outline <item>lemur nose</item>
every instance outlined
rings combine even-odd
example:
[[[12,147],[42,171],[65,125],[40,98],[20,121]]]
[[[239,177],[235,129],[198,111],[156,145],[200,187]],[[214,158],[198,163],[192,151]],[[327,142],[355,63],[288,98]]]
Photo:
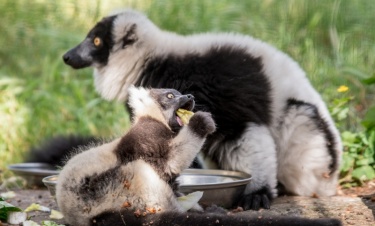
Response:
[[[190,94],[187,94],[187,96],[188,98],[193,100],[194,98],[194,96]]]
[[[68,54],[64,54],[63,57],[64,62],[67,63],[69,62],[70,58]]]

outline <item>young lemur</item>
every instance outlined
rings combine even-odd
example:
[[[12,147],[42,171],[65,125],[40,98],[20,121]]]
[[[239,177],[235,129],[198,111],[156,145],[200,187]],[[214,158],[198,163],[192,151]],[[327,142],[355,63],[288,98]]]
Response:
[[[309,225],[340,225],[339,221],[332,219],[324,219],[310,220],[298,218],[266,218],[260,219],[213,213],[186,212],[177,200],[178,193],[175,179],[181,172],[189,166],[205,141],[206,136],[215,131],[215,124],[210,113],[198,111],[187,122],[175,114],[178,109],[192,110],[195,104],[193,95],[184,95],[173,89],[149,89],[130,87],[129,92],[129,105],[133,112],[133,124],[125,135],[108,143],[91,148],[76,155],[69,160],[63,168],[58,178],[56,198],[60,209],[64,215],[66,222],[71,225],[83,226],[88,225],[130,225],[134,226],[153,225],[173,225],[177,226],[210,225],[225,225],[229,226],[254,225]],[[195,210],[201,210],[200,206],[196,206]]]

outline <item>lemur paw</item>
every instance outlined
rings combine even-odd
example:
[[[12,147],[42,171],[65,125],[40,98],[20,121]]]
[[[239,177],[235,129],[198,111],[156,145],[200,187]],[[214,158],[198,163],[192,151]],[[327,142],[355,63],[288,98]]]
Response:
[[[243,195],[238,203],[238,206],[241,206],[244,210],[248,210],[250,209],[255,210],[259,210],[260,208],[269,209],[271,204],[272,199],[273,199],[271,191],[269,187],[267,186],[266,186],[256,191],[252,192],[248,194],[243,194]]]
[[[197,133],[199,136],[204,137],[212,133],[216,130],[216,126],[214,121],[210,113],[198,111],[199,112],[196,112],[190,120],[189,122],[189,126],[193,132]]]

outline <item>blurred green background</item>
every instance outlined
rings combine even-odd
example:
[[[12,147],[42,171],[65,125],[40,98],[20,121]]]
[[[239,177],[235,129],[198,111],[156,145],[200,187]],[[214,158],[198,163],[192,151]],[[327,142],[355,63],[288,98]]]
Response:
[[[27,150],[49,137],[59,134],[86,134],[110,137],[123,133],[129,125],[129,119],[121,103],[110,103],[103,100],[95,93],[92,78],[92,69],[74,70],[65,65],[61,59],[65,51],[79,43],[94,24],[113,9],[124,8],[134,8],[144,12],[161,28],[183,34],[203,32],[236,32],[250,35],[268,42],[290,55],[305,69],[311,81],[326,101],[341,131],[356,136],[367,129],[362,127],[361,121],[369,108],[374,102],[374,88],[366,85],[361,81],[374,75],[375,57],[375,3],[369,0],[319,0],[304,1],[296,0],[191,0],[187,1],[177,0],[78,1],[74,0],[55,1],[47,0],[0,0],[0,170],[5,170],[7,164],[21,162]],[[345,92],[336,91],[341,84],[350,88]]]

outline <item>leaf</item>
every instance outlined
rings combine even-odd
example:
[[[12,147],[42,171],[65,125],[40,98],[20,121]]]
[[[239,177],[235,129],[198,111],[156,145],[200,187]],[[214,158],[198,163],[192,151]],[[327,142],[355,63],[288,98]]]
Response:
[[[363,84],[370,85],[375,84],[375,75],[366,79],[363,79],[362,82]]]
[[[374,158],[375,158],[375,129],[371,131],[370,130],[368,138],[369,142],[369,148],[367,149],[370,149],[372,153]]]
[[[344,142],[350,143],[354,143],[356,139],[357,135],[357,134],[347,131],[343,131],[341,135]]]
[[[363,166],[372,164],[374,161],[372,158],[362,158],[364,159],[357,160],[356,163],[357,166]]]
[[[353,167],[354,159],[352,156],[345,152],[344,154],[343,152],[343,161],[341,167],[341,172],[347,172]]]
[[[349,109],[350,108],[346,107],[344,108],[343,108],[339,111],[337,115],[337,119],[341,121],[341,120],[346,119],[348,115]]]
[[[16,207],[9,203],[3,200],[5,199],[1,198],[0,199],[0,220],[6,221],[8,216],[8,213],[11,212],[16,212],[23,211],[20,208]]]
[[[374,178],[375,178],[375,171],[373,167],[366,165],[367,166],[362,166],[357,168],[353,170],[352,174],[353,178],[357,179],[361,181],[370,180]]]
[[[364,120],[363,118],[362,125],[368,130],[369,130],[373,128],[375,128],[375,106],[374,106],[369,109],[368,110],[365,115]]]

